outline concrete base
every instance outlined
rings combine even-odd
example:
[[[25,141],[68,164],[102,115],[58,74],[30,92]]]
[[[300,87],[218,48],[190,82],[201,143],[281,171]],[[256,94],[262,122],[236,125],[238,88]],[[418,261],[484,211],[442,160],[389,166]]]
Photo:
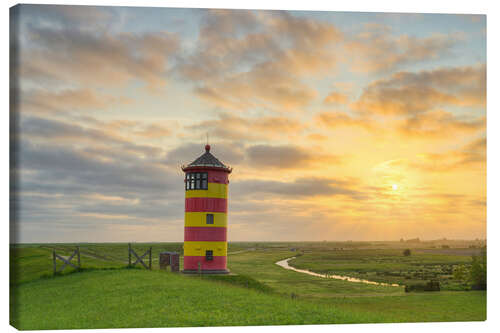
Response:
[[[205,275],[210,274],[228,274],[231,272],[228,270],[201,270],[201,274]],[[197,274],[199,273],[198,270],[182,270],[182,273],[187,274]]]

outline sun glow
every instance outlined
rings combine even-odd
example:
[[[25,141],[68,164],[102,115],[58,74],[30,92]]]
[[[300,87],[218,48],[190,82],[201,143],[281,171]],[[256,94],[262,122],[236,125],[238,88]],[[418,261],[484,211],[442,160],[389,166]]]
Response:
[[[398,190],[398,185],[397,184],[393,184],[392,187],[392,188],[394,191]]]

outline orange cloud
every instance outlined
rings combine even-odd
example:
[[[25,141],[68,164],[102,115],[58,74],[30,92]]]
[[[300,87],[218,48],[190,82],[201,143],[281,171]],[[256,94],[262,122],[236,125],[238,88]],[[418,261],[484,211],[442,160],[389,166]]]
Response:
[[[478,164],[486,164],[486,138],[479,138],[457,149],[449,150],[442,153],[424,153],[418,154],[414,159],[402,159],[391,161],[391,165],[395,166],[399,166],[410,169],[417,170],[424,172],[438,173],[443,172],[447,173],[451,171],[462,169],[478,168]]]
[[[428,112],[417,114],[405,120],[403,124],[399,125],[399,130],[402,134],[411,136],[434,137],[450,137],[450,135],[462,135],[468,133],[472,134],[477,132],[482,131],[486,128],[486,117],[478,117],[470,119],[464,118],[461,119],[456,117],[453,113],[441,110],[437,110]]]
[[[355,117],[343,112],[322,112],[316,115],[315,120],[318,125],[331,129],[342,127],[354,127],[363,129],[368,131],[374,135],[401,135],[407,137],[437,140],[447,140],[451,137],[469,135],[473,135],[485,130],[486,126],[486,117],[458,117],[454,113],[441,110],[418,113],[407,117],[395,119],[385,119],[382,121],[376,118],[366,114],[357,115]]]
[[[199,130],[205,132],[209,132],[212,137],[221,138],[232,140],[254,140],[271,139],[298,133],[305,129],[305,125],[299,121],[286,117],[268,117],[248,118],[224,113],[220,113],[219,119],[202,121],[199,124],[188,126],[188,130]]]
[[[119,98],[109,95],[102,94],[90,89],[82,89],[78,90],[66,90],[54,92],[43,90],[38,90],[21,94],[23,100],[30,107],[22,110],[26,112],[34,111],[43,112],[68,112],[73,111],[105,109],[119,105],[127,104],[131,102],[131,100],[125,97],[119,97]]]
[[[133,131],[134,135],[146,138],[160,138],[170,136],[173,132],[168,128],[164,126],[156,124],[149,124],[151,125],[146,125],[139,129]]]
[[[327,136],[316,133],[315,133],[307,135],[307,138],[314,141],[324,141],[328,140],[328,138]]]
[[[429,37],[421,38],[405,35],[398,36],[391,34],[391,28],[387,26],[378,24],[369,23],[365,25],[365,30],[358,34],[346,40],[345,47],[349,60],[352,64],[352,70],[360,72],[373,72],[386,71],[408,63],[414,63],[432,59],[436,59],[445,54],[450,53],[450,49],[462,38],[457,34],[453,35],[435,34]]]
[[[209,86],[204,86],[194,89],[198,95],[219,106],[227,109],[238,110],[243,110],[255,107],[264,107],[268,106],[280,110],[298,109],[305,106],[311,102],[317,95],[316,91],[285,72],[279,72],[272,68],[265,68],[268,66],[264,65],[262,67],[256,68],[251,72],[247,73],[243,73],[215,82],[210,82]]]
[[[447,68],[442,68],[430,71],[421,71],[416,73],[406,72],[399,72],[393,75],[389,79],[377,80],[364,89],[362,94],[358,100],[351,104],[351,108],[362,113],[371,113],[385,115],[413,115],[444,106],[484,106],[486,102],[486,66],[482,65],[475,66]]]
[[[292,145],[277,146],[265,145],[255,145],[247,148],[246,150],[248,161],[247,165],[254,168],[264,167],[268,168],[291,169],[295,169],[306,168],[313,165],[323,165],[340,164],[341,160],[339,156],[328,154],[322,154],[315,151],[314,153],[308,150]]]
[[[347,104],[349,100],[349,98],[344,94],[336,92],[331,92],[323,101],[323,103],[328,105]]]
[[[307,105],[317,96],[317,92],[302,82],[303,76],[316,74],[335,67],[336,63],[335,53],[330,51],[341,38],[341,34],[333,25],[305,18],[298,18],[284,12],[262,12],[257,15],[251,11],[242,11],[232,16],[233,11],[218,10],[208,12],[204,25],[200,30],[199,46],[194,55],[182,63],[179,67],[180,73],[197,84],[195,91],[198,95],[223,108],[242,110],[254,107],[266,107],[278,110],[298,109]]]
[[[321,112],[316,117],[316,122],[320,125],[325,126],[330,128],[343,127],[359,127],[368,130],[372,130],[377,126],[373,120],[366,118],[354,118],[345,113],[341,112]]]

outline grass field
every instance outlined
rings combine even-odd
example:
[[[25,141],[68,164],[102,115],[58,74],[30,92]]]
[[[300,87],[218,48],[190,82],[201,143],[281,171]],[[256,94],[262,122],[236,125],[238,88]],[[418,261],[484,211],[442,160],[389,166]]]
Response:
[[[162,251],[182,251],[182,243],[133,244],[134,249],[142,253],[151,246],[153,250],[153,272],[142,268],[127,269],[127,244],[80,244],[82,272],[68,269],[60,276],[52,276],[52,248],[59,254],[68,256],[76,244],[35,244],[11,246],[11,324],[20,329],[48,329],[138,327],[198,326],[354,323],[444,321],[477,321],[486,319],[486,291],[458,291],[457,284],[446,273],[448,268],[456,264],[468,264],[473,253],[463,244],[442,253],[441,248],[428,244],[418,244],[412,247],[412,256],[404,257],[401,252],[408,244],[390,243],[303,243],[229,243],[228,266],[234,275],[197,277],[158,270],[158,254]],[[434,273],[446,287],[440,292],[405,293],[403,287],[389,287],[315,277],[281,268],[274,262],[294,256],[298,257],[289,263],[294,266],[319,272],[331,272],[378,281],[424,281],[430,272]]]
[[[468,288],[464,283],[454,280],[452,274],[454,266],[471,264],[471,256],[460,254],[458,248],[454,254],[432,253],[415,250],[410,256],[404,256],[401,250],[397,249],[356,249],[348,250],[324,252],[320,250],[307,250],[304,254],[289,262],[293,267],[310,270],[320,273],[335,273],[347,276],[365,279],[377,282],[394,283],[402,285],[411,284],[431,280],[439,280],[442,290],[464,290]],[[470,253],[470,249],[463,249],[464,252]]]

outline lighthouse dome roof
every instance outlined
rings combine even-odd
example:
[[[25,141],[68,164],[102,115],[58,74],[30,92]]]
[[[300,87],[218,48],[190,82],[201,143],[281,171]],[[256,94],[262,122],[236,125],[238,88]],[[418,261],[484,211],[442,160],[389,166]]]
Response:
[[[220,161],[213,155],[210,152],[210,145],[206,145],[205,148],[205,153],[189,164],[184,168],[201,167],[212,167],[219,168],[227,170],[230,170],[230,167],[227,166]]]

